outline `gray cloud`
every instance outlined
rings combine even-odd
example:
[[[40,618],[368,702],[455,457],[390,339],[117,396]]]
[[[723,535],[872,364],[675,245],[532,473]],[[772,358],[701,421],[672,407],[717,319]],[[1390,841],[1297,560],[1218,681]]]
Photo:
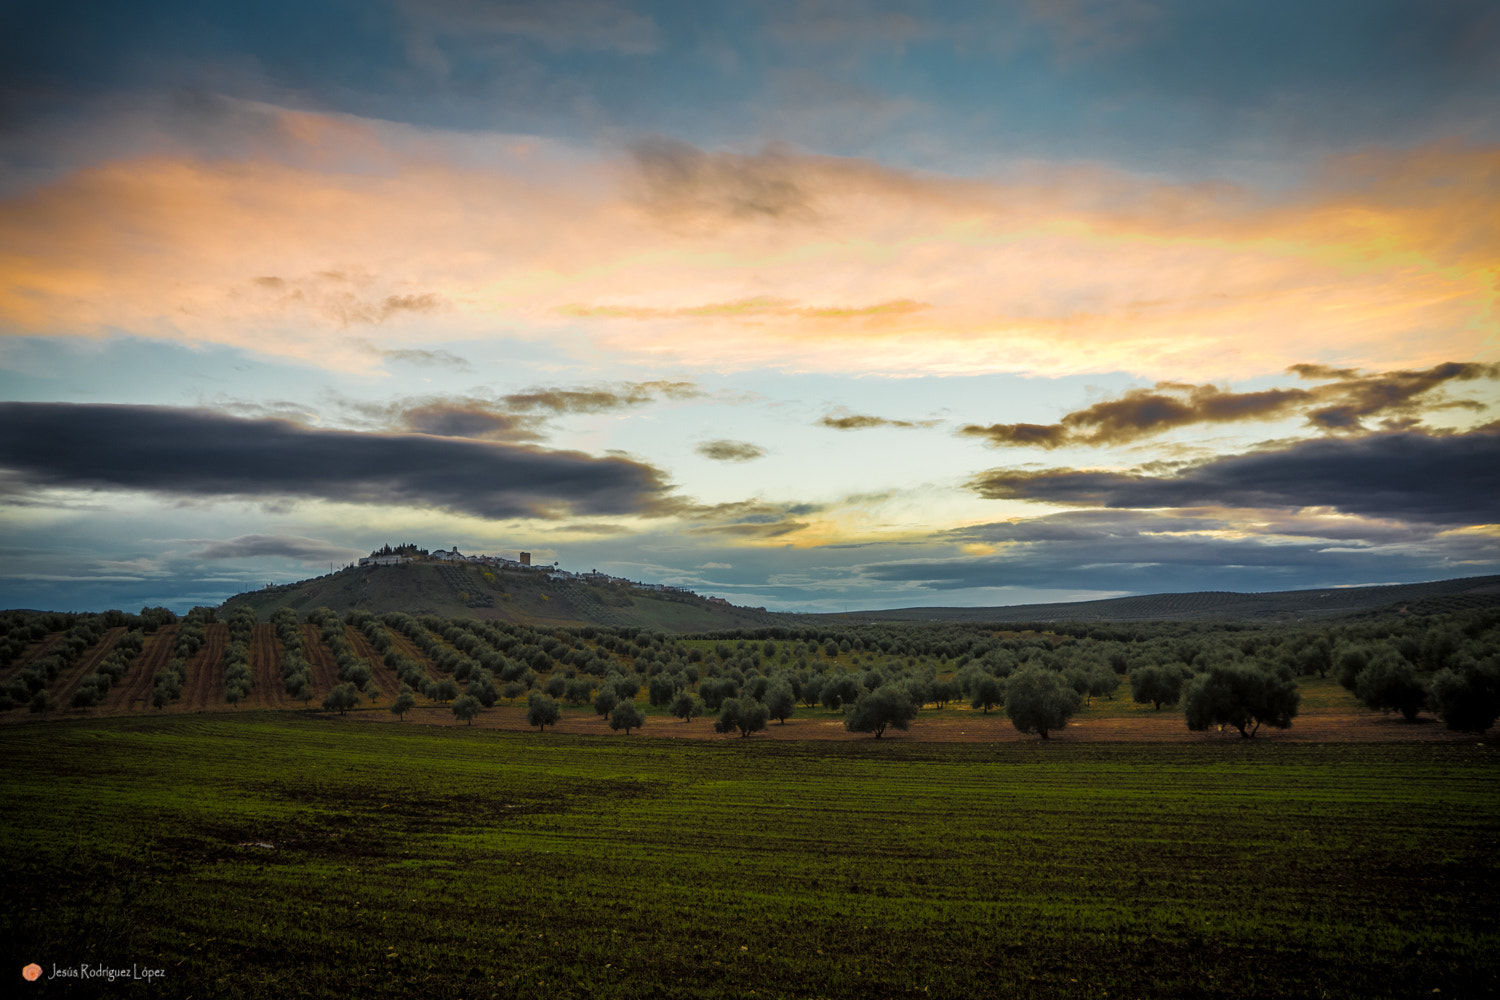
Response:
[[[838,430],[854,430],[887,427],[907,429],[932,427],[942,422],[937,420],[911,421],[885,418],[871,415],[850,414],[845,411],[839,411],[824,416],[819,422],[820,426]]]
[[[756,499],[711,505],[680,504],[675,512],[696,524],[687,531],[696,535],[725,535],[744,538],[775,538],[790,534],[808,527],[808,522],[798,519],[823,510],[822,505],[774,503]]]
[[[1500,538],[1444,535],[1434,530],[1367,521],[1339,524],[1313,518],[1311,525],[1270,524],[1250,529],[1262,534],[1245,537],[1246,524],[1227,517],[1177,512],[1106,510],[1069,512],[1018,521],[968,527],[943,533],[941,539],[992,543],[1002,547],[994,555],[965,558],[891,561],[861,566],[859,575],[868,579],[915,584],[938,591],[978,588],[1046,588],[1137,593],[1216,590],[1257,591],[1332,585],[1354,580],[1415,580],[1490,573],[1500,566]],[[1300,528],[1301,540],[1285,537],[1287,527]],[[1233,529],[1232,537],[1214,533]]]
[[[1164,476],[1058,469],[1035,472],[995,469],[972,479],[970,487],[987,498],[1035,500],[1072,505],[1148,509],[1212,506],[1291,509],[1320,505],[1359,515],[1448,524],[1489,524],[1500,519],[1500,423],[1463,434],[1440,434],[1415,431],[1388,432],[1350,439],[1324,439],[1302,442],[1289,447],[1217,459]]]
[[[317,430],[278,420],[245,420],[203,410],[145,406],[0,403],[0,465],[22,477],[29,485],[140,490],[189,497],[311,498],[354,503],[430,507],[487,518],[656,513],[664,508],[668,486],[661,471],[633,460],[442,437]]]
[[[471,364],[464,358],[445,350],[403,349],[387,349],[377,351],[384,358],[395,361],[422,367],[442,367],[465,372],[473,370]]]
[[[765,449],[751,443],[731,440],[715,440],[701,443],[694,449],[699,455],[718,461],[745,462],[763,457],[766,453]]]
[[[482,401],[471,400],[448,400],[407,407],[399,412],[399,423],[402,428],[418,433],[444,437],[514,441],[539,441],[541,420],[532,415],[505,412]]]
[[[582,389],[544,388],[501,396],[501,402],[509,409],[521,411],[550,411],[557,414],[574,413],[595,413],[643,405],[661,399],[681,400],[704,395],[694,382],[658,380]]]
[[[384,429],[447,437],[494,441],[533,442],[543,439],[549,419],[563,415],[601,413],[643,406],[662,400],[684,400],[704,395],[695,383],[675,381],[630,382],[584,388],[539,388],[492,398],[452,396],[413,397],[382,404],[343,400],[339,404]]]
[[[1018,424],[966,425],[959,430],[960,435],[979,437],[996,446],[1035,446],[1049,449],[1069,445],[1093,446],[1121,444],[1183,426],[1271,419],[1301,413],[1310,425],[1325,431],[1365,432],[1365,421],[1381,417],[1386,430],[1414,425],[1424,411],[1448,408],[1485,409],[1484,405],[1472,400],[1449,400],[1438,392],[1449,383],[1500,378],[1500,365],[1453,362],[1418,371],[1402,370],[1370,374],[1312,364],[1295,365],[1287,371],[1304,379],[1329,383],[1309,389],[1294,388],[1238,393],[1212,386],[1161,382],[1152,389],[1131,389],[1116,399],[1103,401],[1066,415],[1056,424]]]
[[[321,540],[302,536],[250,534],[227,540],[211,542],[192,554],[200,558],[215,560],[263,557],[287,557],[309,562],[323,562],[331,560],[347,560],[359,557],[363,552]]]
[[[774,146],[754,155],[705,152],[680,141],[658,136],[641,139],[631,148],[640,183],[640,202],[654,215],[670,225],[709,226],[757,221],[809,221],[816,218],[811,195],[798,180],[800,161]]]

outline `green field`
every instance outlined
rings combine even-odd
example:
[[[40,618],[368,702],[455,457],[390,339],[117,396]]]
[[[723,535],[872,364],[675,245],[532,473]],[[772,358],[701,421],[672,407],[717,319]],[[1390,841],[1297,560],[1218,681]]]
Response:
[[[707,743],[354,723],[280,713],[101,719],[15,725],[0,731],[6,809],[0,827],[5,897],[0,933],[15,996],[764,997],[1486,997],[1500,992],[1499,795],[1494,748],[1478,742],[1334,745],[1239,741],[1180,744]],[[53,969],[81,965],[165,970],[159,982],[46,979]],[[19,979],[29,961],[46,970],[36,984]]]

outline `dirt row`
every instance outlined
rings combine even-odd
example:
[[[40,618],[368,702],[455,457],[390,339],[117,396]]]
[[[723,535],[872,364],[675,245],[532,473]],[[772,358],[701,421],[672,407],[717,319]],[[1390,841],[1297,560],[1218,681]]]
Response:
[[[115,627],[106,630],[101,640],[88,650],[70,667],[63,670],[55,680],[49,685],[49,689],[60,705],[66,706],[70,704],[74,693],[85,676],[96,672],[98,665],[102,663],[113,650],[127,630],[123,627]]]
[[[312,668],[313,680],[313,687],[316,693],[314,700],[319,701],[338,684],[336,661],[334,655],[321,638],[321,631],[316,625],[301,625],[307,658]]]
[[[257,624],[252,634],[250,661],[252,684],[251,692],[241,703],[241,707],[278,709],[301,707],[301,703],[295,701],[286,694],[282,673],[284,658],[284,648],[277,635],[274,626],[269,624]]]
[[[120,683],[112,687],[100,710],[108,714],[149,709],[155,677],[170,661],[178,627],[173,625],[160,628],[156,633],[145,635],[142,650],[129,666]]]
[[[28,664],[38,659],[49,652],[61,642],[66,633],[62,632],[52,633],[33,643],[28,648],[0,673],[0,682],[8,681],[15,676]]]
[[[399,692],[400,682],[394,671],[385,665],[383,655],[374,648],[360,630],[349,627],[346,631],[346,636],[356,656],[364,659],[371,665],[374,682],[381,695],[388,702],[395,699]]]
[[[210,708],[228,707],[224,694],[225,671],[223,665],[223,657],[228,645],[228,625],[214,624],[204,627],[205,642],[186,667],[186,678],[180,698],[174,707],[191,710]]]

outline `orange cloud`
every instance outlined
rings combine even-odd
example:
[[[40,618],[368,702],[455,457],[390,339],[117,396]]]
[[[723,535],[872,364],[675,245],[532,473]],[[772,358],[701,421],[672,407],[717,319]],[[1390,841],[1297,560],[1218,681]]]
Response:
[[[1198,381],[1276,371],[1313,360],[1348,366],[1406,369],[1495,355],[1500,206],[1489,188],[1500,150],[1448,144],[1340,158],[1303,191],[1272,197],[1222,185],[1169,185],[1106,170],[1046,167],[995,180],[958,180],[887,170],[874,163],[771,151],[756,155],[706,153],[667,142],[636,151],[629,161],[590,160],[541,142],[493,142],[500,152],[477,167],[436,138],[393,127],[290,113],[278,142],[300,141],[307,149],[226,163],[165,156],[102,164],[0,205],[0,328],[13,333],[95,337],[117,329],[148,337],[228,344],[351,370],[378,366],[385,351],[493,334],[499,318],[510,336],[539,339],[580,333],[593,351],[690,365],[888,373],[1067,372],[1117,370]]]

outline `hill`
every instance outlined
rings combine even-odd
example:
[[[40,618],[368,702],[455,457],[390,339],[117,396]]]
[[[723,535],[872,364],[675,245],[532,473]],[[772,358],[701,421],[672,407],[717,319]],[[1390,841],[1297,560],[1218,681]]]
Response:
[[[646,590],[623,584],[591,583],[576,579],[555,580],[536,570],[514,570],[474,564],[418,562],[396,565],[350,568],[317,578],[235,595],[220,607],[225,614],[242,605],[254,609],[263,621],[279,607],[290,607],[302,614],[323,606],[342,613],[352,610],[477,618],[515,623],[564,626],[592,625],[645,628],[656,631],[687,632],[762,627],[784,623],[788,616],[715,602],[692,593]]]
[[[1442,613],[1500,604],[1500,575],[1409,584],[1258,593],[1208,592],[1145,595],[1081,602],[985,607],[921,607],[834,615],[798,616],[804,618],[876,622],[992,622],[996,623],[1086,621],[1214,621],[1287,622],[1315,618]]]
[[[1152,621],[1290,622],[1339,617],[1362,618],[1442,613],[1500,604],[1500,575],[1409,584],[1257,593],[1217,592],[1168,593],[1079,602],[982,607],[923,607],[830,614],[788,614],[724,604],[691,593],[647,590],[620,584],[589,583],[579,579],[553,580],[544,573],[462,564],[418,562],[392,566],[351,568],[308,580],[235,595],[221,606],[225,614],[239,606],[251,606],[264,621],[278,607],[288,606],[303,614],[316,608],[471,617],[522,624],[632,627],[671,632],[691,632],[778,626],[889,622],[978,623]]]

